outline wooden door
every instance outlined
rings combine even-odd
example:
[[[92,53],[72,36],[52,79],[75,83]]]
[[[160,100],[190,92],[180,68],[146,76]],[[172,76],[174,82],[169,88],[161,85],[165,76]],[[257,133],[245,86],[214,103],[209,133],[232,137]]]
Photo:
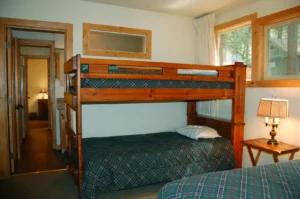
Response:
[[[14,78],[15,80],[15,46],[12,34],[11,29],[7,29],[7,58],[8,80],[8,111],[9,133],[9,137],[10,163],[10,167],[11,173],[14,173],[16,168],[16,164],[18,155],[17,145],[16,114],[15,108],[16,106],[15,98],[14,93],[15,83]]]
[[[23,135],[23,139],[25,139],[28,132],[29,125],[28,122],[29,118],[28,117],[28,94],[27,73],[27,59],[23,56],[21,56],[21,98],[22,104],[24,108],[23,109],[22,114],[23,128],[22,127],[23,131],[22,133]]]
[[[14,47],[14,72],[15,70],[14,79],[15,84],[14,89],[14,94],[16,106],[15,107],[15,113],[16,118],[15,121],[16,121],[15,126],[17,138],[17,156],[19,160],[21,157],[21,148],[23,137],[23,127],[24,122],[22,116],[24,109],[21,98],[21,73],[20,54],[20,47],[19,42],[17,38],[13,38],[14,42],[13,41]]]

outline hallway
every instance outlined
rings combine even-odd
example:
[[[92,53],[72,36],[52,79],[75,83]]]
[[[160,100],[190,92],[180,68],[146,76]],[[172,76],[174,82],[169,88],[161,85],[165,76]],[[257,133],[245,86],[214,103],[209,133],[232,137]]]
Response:
[[[17,163],[16,174],[17,174],[42,171],[62,169],[66,168],[64,163],[63,158],[61,151],[52,149],[51,131],[50,132],[48,121],[46,120],[29,120],[29,130],[26,138],[23,142],[21,150],[21,159]]]

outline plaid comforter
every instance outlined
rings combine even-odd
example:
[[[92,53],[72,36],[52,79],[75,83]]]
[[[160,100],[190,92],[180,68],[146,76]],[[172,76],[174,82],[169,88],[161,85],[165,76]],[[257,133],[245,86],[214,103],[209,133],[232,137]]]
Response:
[[[85,199],[96,199],[99,193],[109,192],[123,189],[132,188],[139,186],[163,182],[167,182],[185,177],[208,172],[231,169],[235,166],[233,150],[231,143],[225,138],[206,139],[194,140],[173,132],[167,132],[165,133],[157,133],[141,135],[123,136],[103,138],[89,138],[83,139],[83,178],[82,193],[81,197]]]
[[[234,86],[232,82],[221,82],[215,81],[217,82],[207,81],[194,81],[172,80],[153,80],[131,79],[110,79],[92,78],[88,78],[90,75],[86,74],[87,78],[81,78],[81,87],[84,88],[219,88],[230,89]],[[149,75],[147,74],[154,75],[152,74],[159,75],[162,73],[160,72],[140,72],[127,70],[117,69],[109,69],[107,73],[114,74],[138,74]],[[183,74],[180,76],[217,76],[215,75],[211,75],[207,73],[203,72],[198,74]],[[88,65],[84,64],[81,67],[83,74],[88,72]],[[70,91],[74,93],[76,92],[76,87],[70,85]],[[74,75],[73,78],[77,78]]]
[[[158,199],[188,199],[211,198],[219,198],[225,199],[229,198],[236,199],[247,199],[245,198],[254,199],[272,199],[276,198],[287,199],[300,199],[300,160],[286,162],[249,168],[218,172],[198,175],[169,183],[165,185],[159,193]]]

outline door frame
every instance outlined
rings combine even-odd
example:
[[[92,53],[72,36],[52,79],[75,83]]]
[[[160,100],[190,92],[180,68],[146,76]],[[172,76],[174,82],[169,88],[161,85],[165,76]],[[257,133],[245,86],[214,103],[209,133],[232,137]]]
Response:
[[[19,39],[20,46],[49,48],[50,50],[50,54],[49,56],[29,55],[23,55],[25,59],[25,64],[27,64],[26,56],[27,58],[31,57],[32,59],[42,59],[40,58],[45,56],[48,61],[47,71],[48,71],[48,102],[48,116],[49,126],[51,130],[52,136],[52,149],[56,149],[56,115],[55,109],[56,111],[55,92],[55,63],[54,59],[55,55],[54,48],[54,41],[42,40],[23,39]]]
[[[22,80],[26,82],[26,87],[24,86],[23,90],[25,98],[24,103],[25,118],[24,119],[28,129],[28,119],[29,121],[28,113],[29,115],[28,108],[28,99],[25,99],[29,96],[27,96],[28,90],[28,59],[46,59],[47,61],[47,79],[48,85],[47,90],[50,90],[49,85],[50,87],[50,79],[48,73],[49,75],[51,65],[50,64],[50,59],[51,61],[50,55],[27,55],[23,54],[25,55],[20,55],[24,57],[24,80]],[[53,143],[56,143],[56,135],[55,137],[55,141],[53,141],[53,130],[52,133],[52,146],[53,148]],[[49,122],[51,117],[51,113],[49,110],[48,112],[48,120]],[[51,108],[50,103],[48,103],[48,110],[52,109]],[[49,124],[49,128],[53,128],[50,125],[50,121]],[[50,97],[53,98],[55,97]],[[49,93],[48,94],[49,96]]]
[[[7,107],[8,109],[8,121],[9,135],[9,154],[13,153],[12,157],[10,154],[10,169],[13,174],[14,174],[17,161],[18,151],[18,137],[16,123],[16,112],[15,107],[17,103],[15,98],[16,97],[12,97]],[[7,35],[7,41],[9,41],[11,45],[7,52],[7,67],[8,79],[13,79],[15,80],[15,73],[16,75],[15,69],[16,53],[15,44],[16,40],[13,38],[12,31],[9,27],[6,31]],[[8,95],[14,95],[15,89],[15,83],[17,82],[13,81],[8,81],[7,84],[7,89]]]
[[[73,24],[56,22],[52,22],[33,20],[20,19],[10,18],[0,18],[0,32],[4,34],[0,34],[0,155],[1,153],[0,160],[0,178],[6,178],[11,176],[10,169],[9,145],[8,126],[8,108],[7,106],[8,102],[7,81],[6,52],[6,29],[9,28],[33,31],[40,31],[54,33],[61,33],[65,35],[65,42],[64,40],[65,48],[65,60],[71,59],[73,52]]]

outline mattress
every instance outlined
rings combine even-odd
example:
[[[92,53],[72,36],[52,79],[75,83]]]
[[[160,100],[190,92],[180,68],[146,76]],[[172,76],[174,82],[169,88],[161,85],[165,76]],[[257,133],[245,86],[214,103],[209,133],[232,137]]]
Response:
[[[235,162],[233,148],[229,140],[222,138],[193,140],[174,132],[165,132],[163,133],[156,133],[141,135],[122,136],[102,138],[86,138],[82,140],[83,154],[83,178],[82,193],[81,197],[87,199],[96,199],[99,193],[109,192],[163,182],[168,182],[185,177],[208,172],[231,169],[235,167]]]
[[[84,88],[220,88],[229,89],[233,87],[233,83],[229,82],[222,82],[200,81],[194,81],[172,80],[157,80],[125,79],[114,79],[92,78],[81,78],[81,87]],[[178,69],[179,76],[217,76],[217,71],[209,70],[190,70]],[[155,75],[161,75],[161,72],[154,72],[144,71],[146,72],[120,69],[112,66],[108,69],[108,73],[113,74],[132,74]],[[87,74],[88,70],[88,66],[82,64],[82,72]],[[76,88],[71,85],[70,90],[75,93]],[[76,78],[75,76],[72,78]]]
[[[226,171],[203,174],[179,180],[166,184],[159,192],[157,199],[182,199],[191,198],[195,199],[206,198],[216,198],[225,199],[229,198],[236,199],[250,199],[254,198],[259,199],[271,199],[275,198],[280,199],[296,199],[300,198],[300,160],[295,160],[293,161],[285,162],[262,166]]]

